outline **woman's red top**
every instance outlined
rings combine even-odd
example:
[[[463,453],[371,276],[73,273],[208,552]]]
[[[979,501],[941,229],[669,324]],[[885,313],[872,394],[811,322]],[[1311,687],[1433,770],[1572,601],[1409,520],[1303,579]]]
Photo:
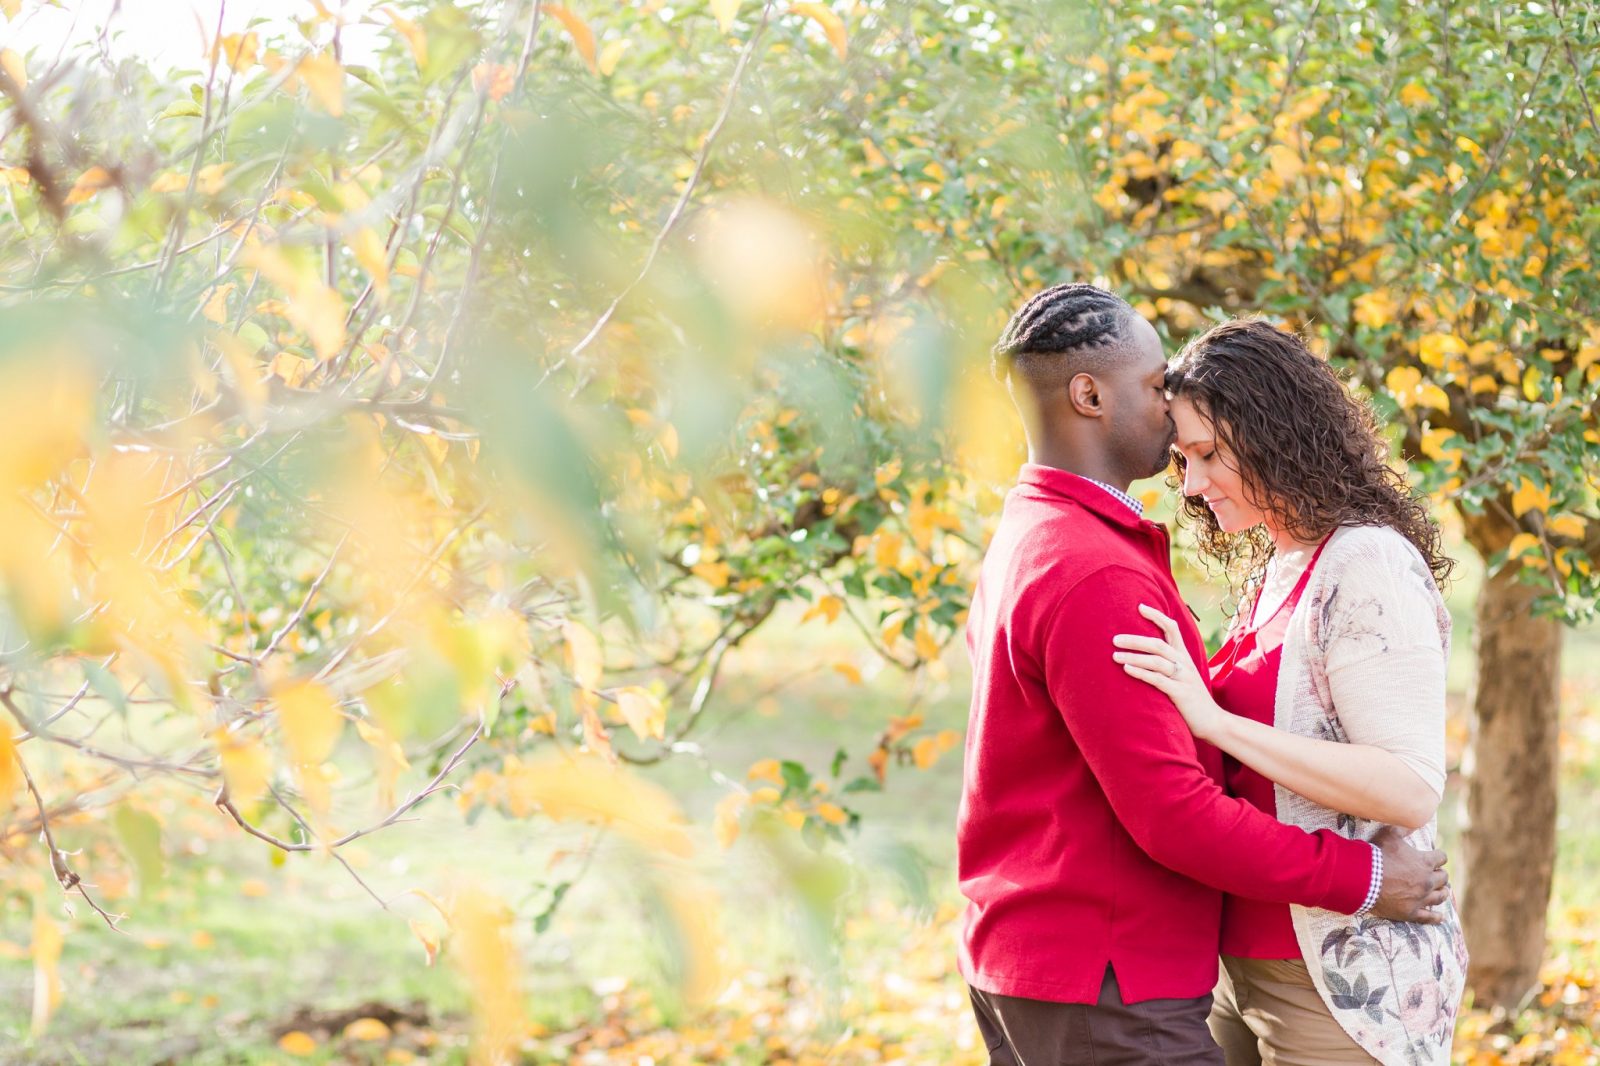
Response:
[[[1256,621],[1254,605],[1246,624],[1230,633],[1209,662],[1213,697],[1224,710],[1272,726],[1282,647],[1290,620],[1326,541],[1318,548],[1287,598],[1265,620]],[[1221,954],[1258,959],[1301,958],[1288,904],[1266,902],[1226,893],[1223,900]],[[1274,782],[1224,753],[1224,777],[1229,793],[1270,815],[1276,816]]]

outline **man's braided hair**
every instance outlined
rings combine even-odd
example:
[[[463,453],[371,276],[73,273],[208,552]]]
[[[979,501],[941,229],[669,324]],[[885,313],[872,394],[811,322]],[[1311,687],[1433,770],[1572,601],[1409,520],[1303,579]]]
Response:
[[[1012,364],[1029,377],[1062,380],[1057,376],[1068,367],[1050,356],[1108,348],[1125,335],[1126,324],[1134,311],[1123,299],[1108,291],[1086,283],[1061,283],[1039,292],[1012,316],[992,351],[991,371],[1002,380]],[[1090,367],[1080,363],[1069,368],[1074,374]]]

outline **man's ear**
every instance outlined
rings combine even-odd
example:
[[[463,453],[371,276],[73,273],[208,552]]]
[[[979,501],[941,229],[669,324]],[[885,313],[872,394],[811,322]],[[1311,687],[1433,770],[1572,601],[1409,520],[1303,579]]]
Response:
[[[1104,416],[1104,408],[1099,384],[1092,375],[1085,372],[1076,375],[1067,383],[1067,393],[1070,402],[1077,414],[1085,417],[1098,418]]]

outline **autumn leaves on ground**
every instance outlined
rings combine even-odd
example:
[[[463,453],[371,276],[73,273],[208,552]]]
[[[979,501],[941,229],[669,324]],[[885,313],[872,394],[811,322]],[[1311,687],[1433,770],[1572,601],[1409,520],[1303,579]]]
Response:
[[[66,0],[0,0],[0,781],[0,1061],[45,1062],[339,1061],[721,1063],[981,1062],[953,952],[952,836],[967,693],[961,630],[978,559],[1021,453],[1013,410],[987,373],[987,352],[1011,308],[1045,283],[1090,277],[1128,294],[1173,349],[1212,316],[1257,311],[1303,331],[1387,420],[1396,457],[1437,508],[1459,557],[1448,826],[1476,969],[1459,1062],[1582,1063],[1594,1058],[1600,710],[1594,698],[1600,359],[1594,8],[1580,2],[1480,11],[1386,0],[1233,3],[649,0],[624,5],[534,0],[194,0]],[[1191,598],[1213,626],[1226,608],[1227,575],[1186,573]],[[1160,480],[1137,486],[1159,517],[1172,509]]]

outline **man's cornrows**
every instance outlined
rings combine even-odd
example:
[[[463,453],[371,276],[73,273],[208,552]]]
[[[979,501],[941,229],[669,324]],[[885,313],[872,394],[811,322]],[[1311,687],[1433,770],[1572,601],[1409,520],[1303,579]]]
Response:
[[[1123,335],[1125,323],[1134,312],[1124,300],[1108,291],[1086,283],[1065,283],[1053,286],[1035,295],[1011,318],[994,348],[991,367],[997,377],[1004,377],[1007,360],[1030,375],[1046,367],[1025,365],[1036,361],[1024,357],[1083,351],[1110,346]]]

